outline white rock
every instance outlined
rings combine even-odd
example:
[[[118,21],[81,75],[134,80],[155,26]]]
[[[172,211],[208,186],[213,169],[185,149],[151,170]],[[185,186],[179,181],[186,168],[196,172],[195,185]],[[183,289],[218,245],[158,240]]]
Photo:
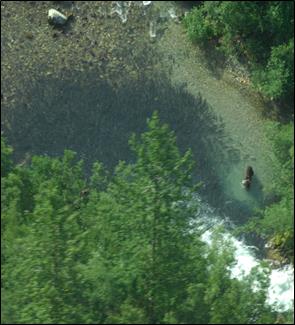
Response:
[[[67,17],[58,11],[54,9],[49,9],[48,14],[48,19],[50,23],[57,26],[61,26],[65,24],[67,21]]]

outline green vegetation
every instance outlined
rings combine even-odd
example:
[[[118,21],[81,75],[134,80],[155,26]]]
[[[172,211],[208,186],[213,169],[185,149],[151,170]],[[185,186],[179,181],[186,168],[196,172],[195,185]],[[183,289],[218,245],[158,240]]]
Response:
[[[177,148],[174,135],[166,125],[161,125],[155,113],[148,123],[148,130],[137,140],[135,136],[129,141],[135,156],[133,164],[119,163],[113,176],[109,175],[100,163],[94,163],[92,177],[86,180],[83,174],[83,163],[76,161],[74,152],[66,151],[62,158],[33,157],[30,164],[11,167],[10,150],[2,140],[1,167],[6,172],[2,174],[1,185],[2,249],[1,253],[2,271],[2,324],[46,323],[153,324],[189,323],[198,324],[266,324],[275,323],[279,318],[281,323],[287,322],[286,315],[279,315],[266,302],[268,283],[268,268],[262,267],[255,269],[241,280],[231,278],[230,269],[234,264],[233,249],[220,233],[215,233],[211,247],[201,241],[199,229],[191,221],[197,207],[187,204],[196,188],[192,183],[191,172],[193,165],[190,150],[182,156]]]
[[[253,85],[261,91],[267,98],[278,99],[289,99],[294,97],[294,77],[293,73],[294,67],[294,1],[204,1],[202,4],[196,7],[185,17],[184,21],[189,38],[206,47],[210,44],[214,44],[215,48],[226,54],[227,56],[234,55],[241,61],[249,66],[252,76]]]

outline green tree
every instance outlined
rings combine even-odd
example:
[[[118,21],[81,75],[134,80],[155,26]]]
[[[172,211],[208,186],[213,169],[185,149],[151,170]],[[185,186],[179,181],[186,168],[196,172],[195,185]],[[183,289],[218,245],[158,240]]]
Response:
[[[265,69],[262,70],[258,68],[253,74],[253,81],[264,94],[269,97],[273,99],[278,99],[288,95],[292,94],[294,85],[294,39],[290,39],[289,43],[283,44],[272,48],[270,57],[266,66]]]
[[[11,157],[12,151],[13,151],[11,147],[6,144],[5,140],[1,135],[1,177],[2,177],[6,176],[9,171],[11,171],[13,165],[12,162]]]
[[[267,207],[263,213],[263,217],[260,221],[261,227],[258,228],[272,243],[274,247],[278,248],[281,254],[293,262],[294,246],[294,161],[294,125],[290,124],[282,125],[282,124],[270,122],[268,125],[268,132],[272,142],[274,155],[273,154],[274,175],[273,186],[266,191],[276,194],[276,200]]]
[[[158,118],[155,113],[148,123],[148,131],[141,136],[140,143],[133,137],[130,142],[131,146],[136,156],[135,164],[127,165],[123,162],[117,167],[113,181],[109,185],[107,191],[101,195],[100,201],[97,207],[98,220],[96,229],[99,234],[99,245],[101,249],[91,261],[91,265],[106,264],[109,268],[107,273],[117,280],[121,295],[117,294],[116,302],[133,311],[140,316],[139,323],[144,318],[150,323],[162,321],[170,311],[176,311],[186,293],[185,289],[188,282],[197,275],[190,262],[192,246],[197,252],[202,250],[202,244],[197,249],[195,236],[189,234],[191,214],[190,209],[185,207],[184,202],[190,198],[190,191],[188,186],[191,181],[192,160],[189,150],[183,157],[178,151],[173,133],[169,131],[167,125],[161,126]],[[124,314],[120,308],[117,313],[112,314],[111,319],[119,319]],[[113,297],[109,296],[109,304],[114,302]],[[202,258],[200,253],[200,264]]]
[[[24,171],[20,167],[6,179],[6,206],[3,212],[3,217],[6,225],[5,230],[5,248],[4,252],[5,262],[3,270],[4,294],[9,314],[7,322],[24,323],[50,323],[79,322],[83,314],[80,310],[84,308],[81,286],[79,275],[76,270],[87,254],[87,245],[85,224],[77,210],[77,201],[80,191],[86,186],[82,177],[82,167],[81,163],[74,164],[74,154],[67,150],[62,159],[53,159],[46,157],[34,157],[30,167]],[[23,186],[28,176],[31,183]],[[27,191],[32,194],[24,199]],[[84,205],[81,199],[78,205]]]

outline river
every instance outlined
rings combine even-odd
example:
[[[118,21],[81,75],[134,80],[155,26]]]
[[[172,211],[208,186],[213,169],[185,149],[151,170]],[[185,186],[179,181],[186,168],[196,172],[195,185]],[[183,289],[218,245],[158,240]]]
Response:
[[[146,120],[154,110],[158,110],[161,120],[168,123],[175,132],[180,150],[192,149],[197,165],[195,172],[196,179],[203,182],[199,199],[203,218],[219,224],[229,220],[231,225],[242,224],[251,217],[255,209],[265,206],[263,191],[272,181],[272,155],[264,128],[265,121],[261,112],[268,109],[250,89],[244,79],[231,74],[230,67],[204,55],[197,47],[189,42],[179,18],[185,9],[172,2],[130,1],[62,2],[55,8],[67,13],[74,13],[74,19],[65,32],[53,30],[46,20],[47,11],[52,5],[50,1],[28,2],[16,4],[3,1],[1,7],[3,37],[1,37],[2,103],[2,129],[15,149],[15,160],[20,161],[33,154],[61,155],[65,148],[74,149],[82,159],[87,157],[86,166],[88,170],[94,160],[99,160],[112,169],[119,160],[132,160],[128,145],[128,139],[133,132],[139,133],[145,130]],[[293,294],[293,271],[291,267],[273,270],[271,277],[270,302],[279,301],[290,307]],[[240,239],[234,239],[238,263],[234,275],[241,269],[247,270],[258,263],[257,250],[248,246]],[[248,164],[253,165],[255,177],[251,191],[245,191],[240,185],[245,169]]]

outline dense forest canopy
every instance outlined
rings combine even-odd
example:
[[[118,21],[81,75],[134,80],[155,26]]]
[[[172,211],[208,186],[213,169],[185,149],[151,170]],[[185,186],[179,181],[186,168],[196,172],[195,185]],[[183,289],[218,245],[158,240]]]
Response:
[[[234,253],[230,243],[218,232],[213,236],[213,242],[210,246],[201,240],[201,231],[192,220],[198,207],[194,204],[187,204],[196,189],[191,177],[191,172],[194,167],[190,150],[183,155],[177,149],[175,136],[166,125],[161,125],[156,112],[148,122],[148,129],[140,138],[132,137],[130,145],[136,157],[133,163],[120,162],[113,176],[109,174],[99,162],[94,163],[91,178],[85,179],[83,172],[83,161],[76,161],[74,152],[66,151],[63,157],[34,156],[29,164],[13,165],[10,158],[12,151],[2,138],[1,147],[1,203],[2,323],[104,323],[147,324],[164,323],[224,324],[234,323],[257,324],[274,323],[277,319],[288,323],[288,313],[279,313],[266,303],[269,281],[269,269],[262,265],[252,270],[250,274],[241,279],[232,278],[230,269],[235,264]]]

